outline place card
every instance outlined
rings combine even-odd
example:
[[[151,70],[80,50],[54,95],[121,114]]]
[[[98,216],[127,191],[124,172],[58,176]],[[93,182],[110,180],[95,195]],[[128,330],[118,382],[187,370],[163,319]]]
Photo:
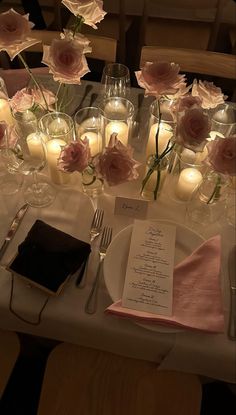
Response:
[[[140,311],[144,311],[156,314],[160,314],[169,316],[172,314],[173,292],[173,274],[175,247],[176,227],[155,221],[145,221],[135,220],[132,234],[124,287],[122,299],[122,306]]]
[[[148,206],[148,202],[143,200],[126,198],[124,197],[116,197],[115,202],[115,206],[114,213],[116,214],[123,215],[131,217],[138,219],[145,219],[147,214]]]

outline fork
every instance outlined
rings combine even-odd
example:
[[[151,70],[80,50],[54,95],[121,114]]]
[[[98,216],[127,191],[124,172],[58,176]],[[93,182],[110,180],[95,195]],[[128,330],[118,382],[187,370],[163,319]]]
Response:
[[[96,237],[100,235],[102,227],[104,212],[102,209],[96,209],[93,217],[90,229],[90,243],[92,243]],[[76,282],[76,287],[77,285],[80,289],[84,288],[87,272],[89,257],[87,258],[86,264],[82,272],[83,272],[83,276],[81,279],[80,275],[82,274],[79,274],[79,275]]]
[[[97,304],[97,292],[101,266],[106,255],[107,249],[111,242],[112,238],[112,228],[108,227],[105,227],[103,231],[101,240],[99,248],[99,263],[94,281],[89,295],[85,306],[85,312],[89,314],[91,314],[95,313]]]

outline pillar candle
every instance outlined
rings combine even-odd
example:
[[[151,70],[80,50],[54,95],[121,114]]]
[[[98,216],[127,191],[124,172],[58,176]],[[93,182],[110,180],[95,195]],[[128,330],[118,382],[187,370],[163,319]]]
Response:
[[[112,133],[116,133],[118,134],[117,138],[125,145],[129,144],[128,143],[128,136],[129,130],[128,126],[125,122],[121,121],[112,121],[107,124],[105,132],[106,140],[106,145],[108,145]]]
[[[170,125],[166,123],[161,123],[160,126],[158,138],[158,151],[159,155],[164,151],[169,141],[173,135],[172,129]],[[150,130],[147,146],[147,150],[146,151],[147,157],[151,155],[156,153],[156,135],[158,124],[159,123],[154,123],[156,124],[153,124]]]
[[[59,139],[51,139],[46,143],[47,151],[47,158],[48,166],[51,178],[52,181],[56,184],[64,184],[68,183],[70,179],[70,175],[68,173],[64,173],[58,170],[58,165],[57,167],[59,157],[62,149],[66,144],[67,143],[63,140]]]
[[[11,113],[9,102],[5,99],[0,99],[0,121],[5,121],[6,123],[11,125],[14,124],[14,120]]]
[[[83,133],[80,138],[83,140],[84,140],[86,136],[89,140],[89,144],[91,152],[91,155],[94,156],[100,151],[100,149],[102,141],[102,137],[100,133],[99,132],[97,133],[90,131]]]
[[[43,134],[33,133],[32,133],[28,135],[26,139],[29,151],[32,156],[36,158],[42,159],[46,158],[45,149],[44,151],[43,143],[46,143],[47,140],[47,136]]]
[[[198,187],[202,180],[202,176],[201,172],[193,168],[186,168],[181,171],[178,182],[177,181],[176,193],[180,200],[186,201],[190,200],[193,193],[197,187]]]

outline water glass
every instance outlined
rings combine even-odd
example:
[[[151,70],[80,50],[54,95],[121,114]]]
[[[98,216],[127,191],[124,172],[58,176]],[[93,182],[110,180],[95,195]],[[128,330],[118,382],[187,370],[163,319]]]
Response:
[[[101,82],[104,86],[104,98],[113,97],[127,97],[129,93],[130,87],[130,73],[128,67],[122,64],[118,63],[111,63],[104,66]]]
[[[222,137],[226,137],[230,135],[232,135],[236,133],[236,103],[226,102],[225,103],[218,105],[214,110],[210,110],[210,111],[212,130],[210,134],[213,139],[217,134]]]

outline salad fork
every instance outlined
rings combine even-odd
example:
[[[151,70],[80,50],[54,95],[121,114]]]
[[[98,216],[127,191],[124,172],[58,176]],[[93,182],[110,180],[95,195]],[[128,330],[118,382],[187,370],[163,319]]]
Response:
[[[104,211],[101,209],[96,209],[96,210],[93,217],[90,229],[90,243],[92,243],[96,237],[100,235],[102,228],[103,219],[104,215]],[[76,284],[80,289],[84,288],[85,284],[88,266],[89,257],[88,256],[85,266],[84,266],[82,271],[79,275],[77,279]],[[81,274],[83,274],[83,275],[81,279]]]
[[[97,298],[97,292],[101,266],[106,255],[107,249],[111,242],[112,238],[112,228],[108,227],[105,227],[103,231],[101,240],[99,248],[99,263],[94,281],[88,298],[85,307],[85,312],[89,314],[93,314],[96,310]]]

